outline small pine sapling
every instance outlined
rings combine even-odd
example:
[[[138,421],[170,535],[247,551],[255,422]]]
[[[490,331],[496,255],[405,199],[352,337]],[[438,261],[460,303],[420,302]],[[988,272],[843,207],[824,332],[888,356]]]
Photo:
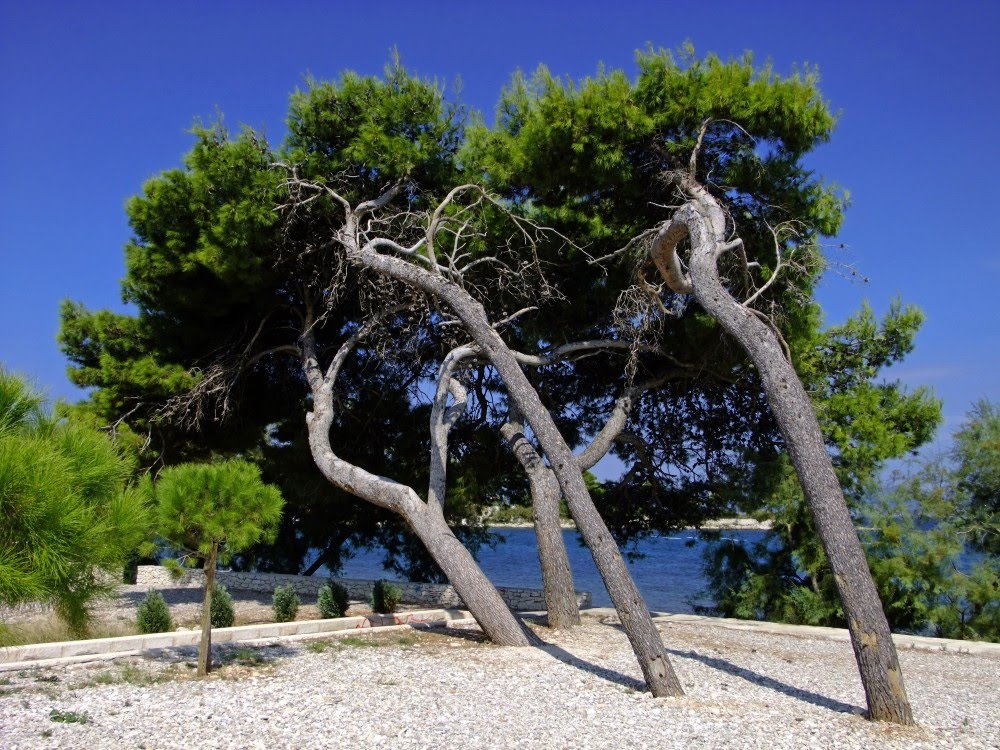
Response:
[[[389,614],[395,612],[400,602],[402,595],[402,589],[399,587],[383,579],[379,579],[374,585],[372,595],[372,609],[377,613]]]
[[[168,605],[160,592],[156,591],[149,591],[139,605],[137,612],[137,628],[141,634],[147,634],[167,632],[172,631],[173,624]]]
[[[216,584],[213,588],[212,598],[210,605],[210,612],[211,626],[214,628],[233,626],[235,619],[235,610],[233,600],[226,587],[220,584]]]
[[[300,603],[299,598],[290,585],[276,587],[274,591],[273,596],[273,605],[275,621],[279,623],[295,621]]]

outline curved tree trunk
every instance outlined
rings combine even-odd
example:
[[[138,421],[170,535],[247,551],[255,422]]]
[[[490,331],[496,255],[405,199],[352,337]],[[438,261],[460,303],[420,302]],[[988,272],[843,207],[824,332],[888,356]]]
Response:
[[[526,646],[535,644],[538,640],[515,616],[465,547],[461,544],[445,521],[440,504],[423,502],[412,488],[384,477],[374,475],[341,459],[333,452],[330,442],[330,431],[334,414],[332,391],[340,367],[360,336],[360,332],[342,346],[326,374],[319,368],[313,335],[308,327],[302,338],[304,360],[303,367],[313,394],[312,410],[307,416],[309,443],[314,462],[329,482],[345,491],[403,516],[445,574],[488,637],[500,646]]]
[[[520,367],[513,353],[490,324],[483,306],[457,284],[396,257],[379,254],[371,245],[360,249],[352,241],[355,231],[348,221],[348,228],[341,234],[353,262],[434,295],[445,302],[460,319],[469,334],[502,378],[510,399],[527,420],[549,460],[579,530],[592,553],[597,567],[612,599],[651,693],[657,697],[683,695],[683,689],[670,663],[661,639],[642,597],[630,575],[616,543],[592,502],[575,455],[563,438],[547,410]]]
[[[717,267],[717,258],[730,247],[725,241],[725,216],[718,202],[702,187],[690,179],[684,187],[692,198],[661,231],[654,246],[654,259],[665,249],[673,255],[678,241],[685,235],[690,236],[690,280],[686,280],[676,264],[672,268],[657,262],[667,281],[676,291],[692,291],[700,305],[722,325],[747,351],[760,374],[768,400],[781,429],[836,582],[847,620],[871,719],[907,724],[914,723],[891,633],[862,548],[809,397],[773,330],[732,296],[722,284]]]
[[[542,573],[544,594],[548,615],[548,623],[551,628],[567,629],[580,625],[580,614],[572,575],[563,537],[559,508],[561,494],[558,482],[554,475],[544,463],[524,434],[523,425],[517,423],[519,415],[511,415],[510,419],[501,429],[501,433],[527,474],[530,487],[538,553]]]
[[[215,578],[218,544],[213,544],[209,555],[205,561],[204,572],[204,590],[201,628],[202,632],[199,648],[197,671],[197,676],[205,676],[212,670],[211,645],[211,603]]]

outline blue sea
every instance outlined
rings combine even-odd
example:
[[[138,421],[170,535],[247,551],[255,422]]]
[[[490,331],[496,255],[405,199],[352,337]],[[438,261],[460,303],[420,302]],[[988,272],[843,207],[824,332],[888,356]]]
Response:
[[[706,600],[696,598],[706,583],[702,570],[704,544],[695,531],[681,531],[669,535],[648,537],[637,546],[642,558],[628,564],[633,577],[651,610],[675,613],[693,613],[693,603],[712,604]],[[542,582],[534,531],[530,528],[506,528],[492,530],[504,540],[493,549],[484,548],[477,557],[486,575],[498,586],[541,588]],[[595,566],[589,551],[581,543],[577,531],[568,529],[563,532],[576,589],[591,592],[592,606],[611,607],[612,603]],[[383,550],[360,551],[355,558],[346,561],[340,575],[346,578],[393,578],[382,570]],[[764,531],[725,531],[722,536],[753,542],[761,540]]]

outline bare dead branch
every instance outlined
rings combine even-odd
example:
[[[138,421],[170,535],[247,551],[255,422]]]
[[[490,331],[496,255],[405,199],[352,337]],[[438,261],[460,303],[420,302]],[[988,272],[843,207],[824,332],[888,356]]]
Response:
[[[522,316],[539,309],[537,306],[530,306],[521,309],[509,315],[493,324],[494,329],[498,329],[503,326],[512,323],[517,319]]]
[[[395,183],[376,198],[361,203],[352,211],[356,216],[360,217],[372,212],[379,210],[387,205],[399,195],[407,183],[403,180]]]
[[[710,124],[713,122],[712,118],[708,118],[703,121],[698,133],[695,145],[691,153],[689,160],[689,174],[691,179],[697,179],[697,156],[701,149],[704,137]]]

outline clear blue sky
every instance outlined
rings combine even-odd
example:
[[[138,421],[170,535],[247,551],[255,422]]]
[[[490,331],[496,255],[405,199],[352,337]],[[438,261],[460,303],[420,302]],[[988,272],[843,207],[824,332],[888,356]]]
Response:
[[[451,83],[461,78],[462,99],[491,116],[500,89],[512,72],[545,63],[555,72],[580,77],[594,72],[598,63],[634,71],[633,51],[648,44],[673,48],[690,38],[698,52],[733,56],[752,49],[760,62],[770,57],[780,73],[803,61],[820,66],[823,93],[842,114],[834,138],[811,158],[811,167],[850,190],[853,201],[833,260],[852,264],[872,281],[861,286],[829,273],[819,296],[831,322],[840,321],[866,298],[881,312],[895,294],[922,307],[929,317],[913,356],[889,375],[912,385],[930,384],[944,400],[948,430],[957,425],[973,400],[984,397],[1000,400],[1000,255],[997,251],[1000,97],[1000,2],[713,2],[709,3],[507,2],[406,3],[264,2],[31,2],[0,0],[0,362],[57,395],[77,399],[55,341],[59,300],[70,297],[93,307],[121,308],[118,281],[123,272],[122,247],[130,235],[122,205],[155,173],[178,165],[192,141],[186,131],[196,116],[208,120],[220,109],[231,126],[242,122],[265,129],[273,143],[283,136],[287,97],[307,73],[330,79],[346,68],[377,74],[396,45],[410,70]]]

